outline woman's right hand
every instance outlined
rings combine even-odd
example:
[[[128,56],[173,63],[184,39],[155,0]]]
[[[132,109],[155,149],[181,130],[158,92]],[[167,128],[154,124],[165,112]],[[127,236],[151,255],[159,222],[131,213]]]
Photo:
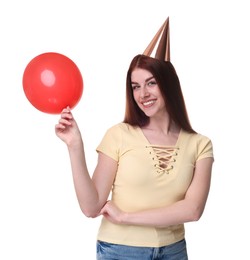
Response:
[[[58,137],[63,141],[65,142],[67,146],[73,146],[79,144],[80,141],[81,143],[81,134],[77,124],[73,116],[69,107],[66,108],[65,107],[61,113],[61,116],[58,122],[59,123],[55,125],[55,132]]]

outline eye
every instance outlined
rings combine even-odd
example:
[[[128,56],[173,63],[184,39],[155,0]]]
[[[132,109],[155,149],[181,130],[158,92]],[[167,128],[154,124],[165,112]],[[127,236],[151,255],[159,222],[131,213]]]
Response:
[[[154,80],[152,80],[147,83],[148,86],[152,86],[157,85],[157,82]]]
[[[134,85],[136,84],[132,85],[132,90],[135,90],[140,88],[140,85]]]

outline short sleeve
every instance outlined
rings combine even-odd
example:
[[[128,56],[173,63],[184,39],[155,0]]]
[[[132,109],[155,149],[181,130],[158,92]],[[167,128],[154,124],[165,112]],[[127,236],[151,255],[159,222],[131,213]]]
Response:
[[[213,146],[212,141],[208,138],[204,136],[201,136],[201,138],[198,144],[198,152],[197,161],[204,158],[210,157],[214,158],[213,151]]]
[[[101,152],[108,156],[117,161],[119,160],[120,149],[122,140],[121,139],[121,133],[120,129],[118,125],[117,125],[108,129],[105,134],[100,143],[97,147],[96,150],[97,152]]]

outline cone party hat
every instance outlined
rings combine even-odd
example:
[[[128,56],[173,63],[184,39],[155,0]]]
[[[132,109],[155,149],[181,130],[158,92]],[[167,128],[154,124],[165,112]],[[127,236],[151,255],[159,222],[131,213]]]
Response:
[[[166,61],[170,61],[170,45],[169,26],[169,16],[164,23],[160,28],[148,46],[143,53],[143,54],[147,56],[151,56],[152,53],[156,46],[156,45],[158,41],[158,45],[156,50],[155,51],[155,58],[161,60]]]

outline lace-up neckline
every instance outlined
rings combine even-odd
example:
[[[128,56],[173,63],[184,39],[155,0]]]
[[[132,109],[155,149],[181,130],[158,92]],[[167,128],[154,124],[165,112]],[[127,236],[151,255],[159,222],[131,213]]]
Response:
[[[154,163],[154,166],[158,174],[169,174],[174,168],[175,167],[175,163],[178,157],[178,153],[180,149],[178,145],[182,130],[180,130],[177,140],[175,144],[176,145],[168,145],[170,146],[164,145],[159,145],[151,144],[144,134],[142,130],[140,129],[141,133],[146,140],[147,142],[146,148],[149,150],[149,154],[151,158]]]
[[[149,153],[151,157],[151,158],[154,162],[154,166],[156,169],[157,173],[162,174],[162,173],[169,174],[174,167],[174,165],[177,159],[179,147],[158,146],[153,145],[147,145],[146,148],[149,148]]]

